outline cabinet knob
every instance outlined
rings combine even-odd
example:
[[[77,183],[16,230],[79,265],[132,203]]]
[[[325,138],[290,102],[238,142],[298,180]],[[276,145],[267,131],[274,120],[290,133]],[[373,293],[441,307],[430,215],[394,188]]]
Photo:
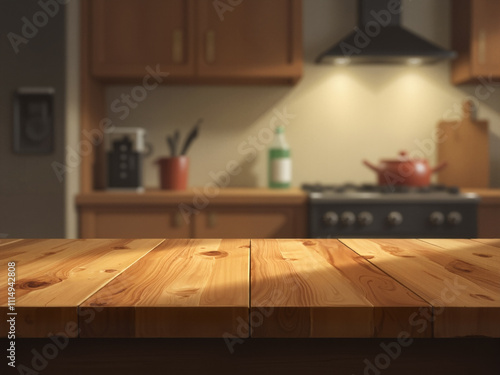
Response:
[[[215,31],[211,30],[206,32],[206,38],[205,55],[206,62],[207,64],[211,64],[215,62],[215,52],[216,48],[215,46],[216,42]]]
[[[172,35],[172,59],[173,63],[178,64],[182,63],[184,60],[184,44],[183,31],[180,29],[174,29]]]

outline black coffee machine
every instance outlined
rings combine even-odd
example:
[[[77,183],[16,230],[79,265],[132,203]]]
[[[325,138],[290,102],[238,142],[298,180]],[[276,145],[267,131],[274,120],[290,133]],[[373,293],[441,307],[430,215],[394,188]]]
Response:
[[[108,134],[107,145],[107,175],[108,179],[107,184],[107,189],[121,189],[143,191],[143,174],[142,167],[145,150],[145,129],[139,128],[115,128],[112,132]]]

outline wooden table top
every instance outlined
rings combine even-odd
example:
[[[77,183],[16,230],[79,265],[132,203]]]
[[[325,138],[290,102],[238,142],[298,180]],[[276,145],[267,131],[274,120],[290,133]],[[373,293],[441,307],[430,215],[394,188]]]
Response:
[[[0,263],[5,277],[0,278],[0,314],[16,313],[16,337],[41,337],[63,333],[70,337],[219,337],[230,338],[265,337],[353,337],[364,338],[403,337],[466,337],[473,336],[500,337],[500,240],[424,239],[283,239],[277,240],[223,239],[152,239],[22,240],[2,239],[0,243]],[[9,262],[16,262],[15,310],[9,310],[7,275]],[[0,329],[4,338],[8,329],[6,319],[0,319]]]

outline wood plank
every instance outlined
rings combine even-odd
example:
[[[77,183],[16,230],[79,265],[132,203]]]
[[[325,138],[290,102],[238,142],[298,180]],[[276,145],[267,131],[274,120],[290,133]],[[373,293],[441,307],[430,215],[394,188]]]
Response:
[[[500,248],[500,239],[488,238],[486,239],[473,239],[473,240],[487,245],[492,246],[499,248]]]
[[[493,265],[488,268],[466,262],[459,258],[454,256],[452,251],[443,251],[438,247],[419,240],[399,239],[341,239],[343,243],[417,294],[431,303],[434,309],[434,315],[427,317],[423,316],[419,323],[416,319],[414,324],[425,325],[434,324],[434,337],[486,336],[491,337],[500,337],[500,267]]]
[[[412,317],[431,314],[432,310],[430,304],[360,256],[339,241],[332,239],[311,240],[309,246],[323,257],[361,291],[362,295],[374,306],[374,328],[373,337],[397,337],[402,331],[406,332],[412,337],[432,337],[432,330],[430,325],[422,330],[411,324]]]
[[[467,239],[422,239],[422,241],[439,247],[441,252],[449,253],[451,255],[466,262],[483,267],[487,269],[492,268],[492,272],[500,267],[500,250],[496,247],[483,243]]]
[[[19,239],[7,239],[3,238],[5,239],[0,239],[0,246],[1,246],[11,243],[16,242],[21,240]]]
[[[251,263],[251,307],[252,337],[372,337],[374,329],[373,314],[373,306],[358,288],[338,269],[334,267],[320,254],[313,248],[318,242],[307,240],[252,240]]]
[[[17,337],[45,337],[50,334],[68,331],[67,324],[73,325],[78,323],[77,306],[162,242],[162,239],[132,240],[24,240],[2,246],[0,250],[0,269],[7,269],[7,263],[12,261],[16,262],[16,327]],[[7,296],[7,277],[0,283],[0,294]],[[7,314],[7,301],[0,302],[0,314]],[[5,328],[3,320],[1,324]]]
[[[249,240],[203,240],[174,239],[166,241],[82,304],[79,310],[81,315],[80,324],[82,337],[219,337],[228,336],[247,337],[249,332],[248,321],[249,299]],[[84,315],[93,315],[93,319],[83,319]]]

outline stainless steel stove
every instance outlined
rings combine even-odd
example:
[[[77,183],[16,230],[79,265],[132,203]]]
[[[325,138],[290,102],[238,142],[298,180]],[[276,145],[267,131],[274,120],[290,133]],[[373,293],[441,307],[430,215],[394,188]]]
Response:
[[[440,185],[434,185],[423,187],[360,185],[347,184],[339,185],[304,184],[302,188],[309,194],[309,236],[313,238],[335,238],[340,237],[363,238],[472,238],[477,237],[477,210],[479,198],[476,194],[460,192],[459,188]]]

